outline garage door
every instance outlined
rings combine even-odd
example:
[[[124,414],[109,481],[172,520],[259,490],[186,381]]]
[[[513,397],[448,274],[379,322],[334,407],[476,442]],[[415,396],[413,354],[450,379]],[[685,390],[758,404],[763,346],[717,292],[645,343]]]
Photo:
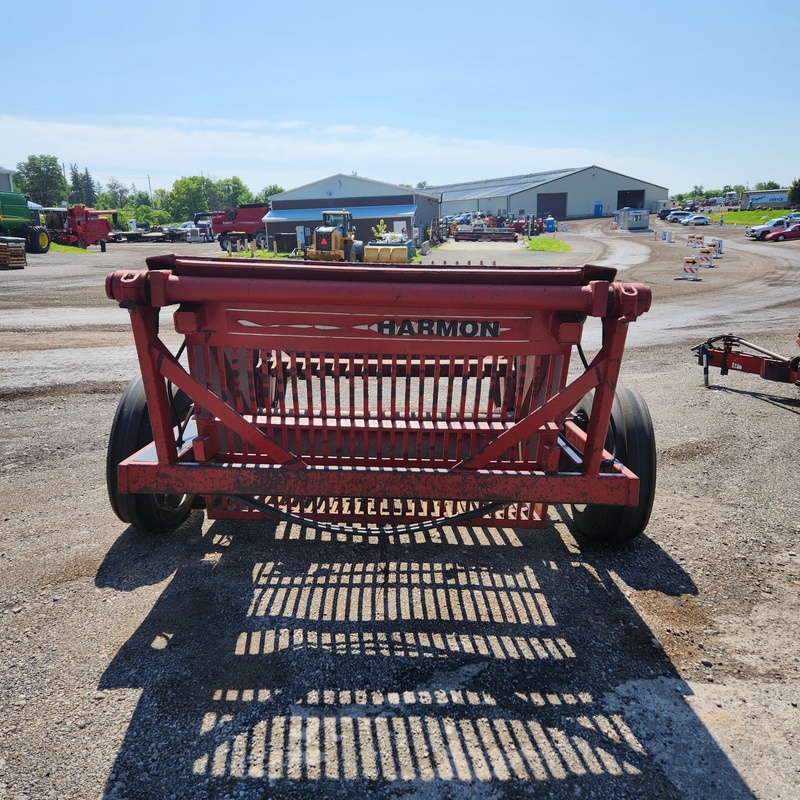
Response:
[[[567,205],[567,193],[537,193],[537,217],[545,217],[550,214],[557,219],[563,219],[566,217]]]
[[[618,196],[617,209],[628,208],[644,208],[645,192],[644,190],[627,190],[623,191],[619,191]]]

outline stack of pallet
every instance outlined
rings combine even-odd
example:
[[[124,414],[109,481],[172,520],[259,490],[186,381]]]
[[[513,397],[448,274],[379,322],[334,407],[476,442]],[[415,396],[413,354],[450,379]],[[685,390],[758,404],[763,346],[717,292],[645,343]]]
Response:
[[[26,264],[26,258],[24,244],[23,242],[6,242],[0,241],[0,269],[23,269]]]

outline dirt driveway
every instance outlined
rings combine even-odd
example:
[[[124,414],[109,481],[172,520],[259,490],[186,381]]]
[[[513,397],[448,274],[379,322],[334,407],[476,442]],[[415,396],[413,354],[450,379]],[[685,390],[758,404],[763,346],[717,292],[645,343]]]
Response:
[[[555,508],[544,531],[462,527],[437,530],[389,546],[282,525],[206,521],[195,515],[175,534],[157,538],[140,535],[113,517],[105,491],[105,447],[119,392],[136,367],[126,315],[104,296],[104,276],[115,268],[140,267],[150,245],[119,245],[100,252],[30,256],[27,268],[0,274],[0,798],[243,798],[316,797],[736,799],[800,798],[800,654],[800,556],[796,454],[800,398],[797,388],[745,375],[717,376],[706,390],[688,348],[711,335],[733,331],[775,351],[795,356],[800,294],[800,243],[747,243],[741,230],[708,231],[724,239],[723,257],[696,282],[676,281],[687,252],[685,228],[655,221],[656,234],[627,234],[593,219],[560,234],[573,252],[544,257],[509,244],[444,245],[425,260],[509,264],[611,263],[654,289],[654,308],[631,327],[621,380],[643,392],[654,418],[660,459],[656,503],[647,533],[621,551],[583,551],[575,544],[567,511]],[[214,245],[175,245],[184,252],[218,255]],[[675,242],[661,240],[661,230],[673,230]]]

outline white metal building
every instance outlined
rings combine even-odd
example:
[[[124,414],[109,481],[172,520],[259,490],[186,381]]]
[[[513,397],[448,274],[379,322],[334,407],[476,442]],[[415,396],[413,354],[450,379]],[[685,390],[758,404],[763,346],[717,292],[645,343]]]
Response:
[[[495,215],[519,217],[529,215],[545,217],[549,214],[558,219],[610,216],[620,208],[642,208],[653,212],[668,203],[668,189],[642,180],[623,175],[594,165],[588,167],[559,170],[455,184],[427,187],[425,191],[437,194],[441,201],[441,215],[481,211]]]
[[[15,171],[0,167],[0,191],[8,192],[13,191],[12,175],[13,175]]]
[[[780,189],[776,190],[750,190],[742,192],[740,203],[742,209],[746,210],[760,207],[765,208],[774,208],[776,209],[791,208],[791,204],[788,199],[789,189]]]
[[[421,190],[386,183],[353,175],[336,174],[327,178],[287,191],[270,198],[271,210],[264,218],[269,238],[294,234],[298,226],[304,228],[306,241],[310,240],[311,231],[321,224],[323,210],[347,209],[353,216],[358,238],[366,242],[372,237],[372,229],[383,220],[389,232],[404,232],[418,244],[424,230],[439,213],[439,195],[427,189]]]

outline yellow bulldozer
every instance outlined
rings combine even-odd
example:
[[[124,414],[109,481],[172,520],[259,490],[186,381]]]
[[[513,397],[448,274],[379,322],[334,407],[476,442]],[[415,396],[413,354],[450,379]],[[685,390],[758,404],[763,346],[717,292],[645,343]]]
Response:
[[[343,209],[339,211],[324,211],[322,225],[316,228],[313,235],[311,245],[305,250],[305,257],[309,260],[329,261],[364,262],[364,246],[362,241],[355,239],[356,232],[353,222],[352,214]]]

